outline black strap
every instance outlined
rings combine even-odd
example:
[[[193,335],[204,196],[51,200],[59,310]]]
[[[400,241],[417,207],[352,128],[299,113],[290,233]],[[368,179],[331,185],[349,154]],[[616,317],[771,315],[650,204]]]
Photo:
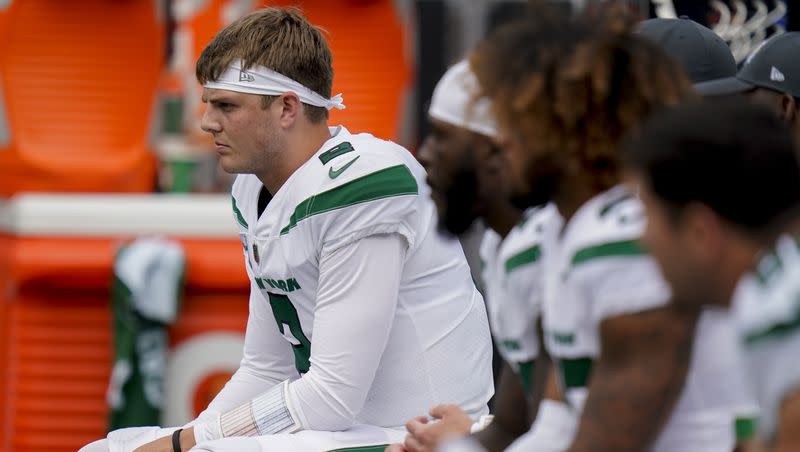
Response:
[[[181,450],[180,439],[180,435],[182,431],[182,429],[177,429],[179,430],[174,431],[172,435],[172,444],[173,452],[182,452]]]

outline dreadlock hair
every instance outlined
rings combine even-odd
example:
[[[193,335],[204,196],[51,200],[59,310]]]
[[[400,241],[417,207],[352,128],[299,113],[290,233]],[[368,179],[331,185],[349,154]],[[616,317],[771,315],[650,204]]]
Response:
[[[528,15],[499,28],[478,46],[471,58],[471,64],[481,86],[482,94],[491,98],[498,122],[513,133],[528,148],[534,147],[559,156],[558,160],[591,175],[593,187],[600,192],[620,182],[622,167],[618,145],[625,133],[652,112],[692,96],[694,90],[680,67],[656,45],[631,33],[633,23],[622,8],[610,3],[597,11],[571,16],[545,5],[534,6]]]

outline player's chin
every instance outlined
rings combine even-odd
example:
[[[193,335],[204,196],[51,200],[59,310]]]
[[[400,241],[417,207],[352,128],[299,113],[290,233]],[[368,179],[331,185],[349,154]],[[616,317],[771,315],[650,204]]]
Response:
[[[235,161],[233,157],[229,155],[221,155],[219,158],[219,164],[222,169],[226,172],[232,174],[237,174],[246,172],[241,164]]]

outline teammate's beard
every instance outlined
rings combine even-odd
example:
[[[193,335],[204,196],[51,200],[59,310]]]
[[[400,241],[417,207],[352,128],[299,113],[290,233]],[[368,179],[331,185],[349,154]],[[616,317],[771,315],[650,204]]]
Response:
[[[449,187],[441,187],[441,193],[444,198],[444,208],[440,210],[439,229],[455,235],[460,235],[467,231],[478,217],[478,194],[479,184],[474,163],[471,158],[465,158],[460,166],[455,170]]]
[[[535,161],[528,162],[525,169],[525,180],[512,194],[510,200],[513,206],[522,210],[532,207],[546,204],[552,201],[554,196],[558,189],[562,172],[554,157],[550,156],[540,158]]]

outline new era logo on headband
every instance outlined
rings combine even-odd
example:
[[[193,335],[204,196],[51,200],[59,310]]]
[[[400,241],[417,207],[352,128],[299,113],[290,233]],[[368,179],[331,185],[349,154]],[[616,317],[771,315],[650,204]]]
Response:
[[[243,70],[241,70],[239,74],[239,81],[254,82],[255,80],[254,76],[248,73]]]
[[[770,79],[773,81],[781,82],[785,81],[785,77],[783,73],[775,67],[774,66],[771,68]]]

